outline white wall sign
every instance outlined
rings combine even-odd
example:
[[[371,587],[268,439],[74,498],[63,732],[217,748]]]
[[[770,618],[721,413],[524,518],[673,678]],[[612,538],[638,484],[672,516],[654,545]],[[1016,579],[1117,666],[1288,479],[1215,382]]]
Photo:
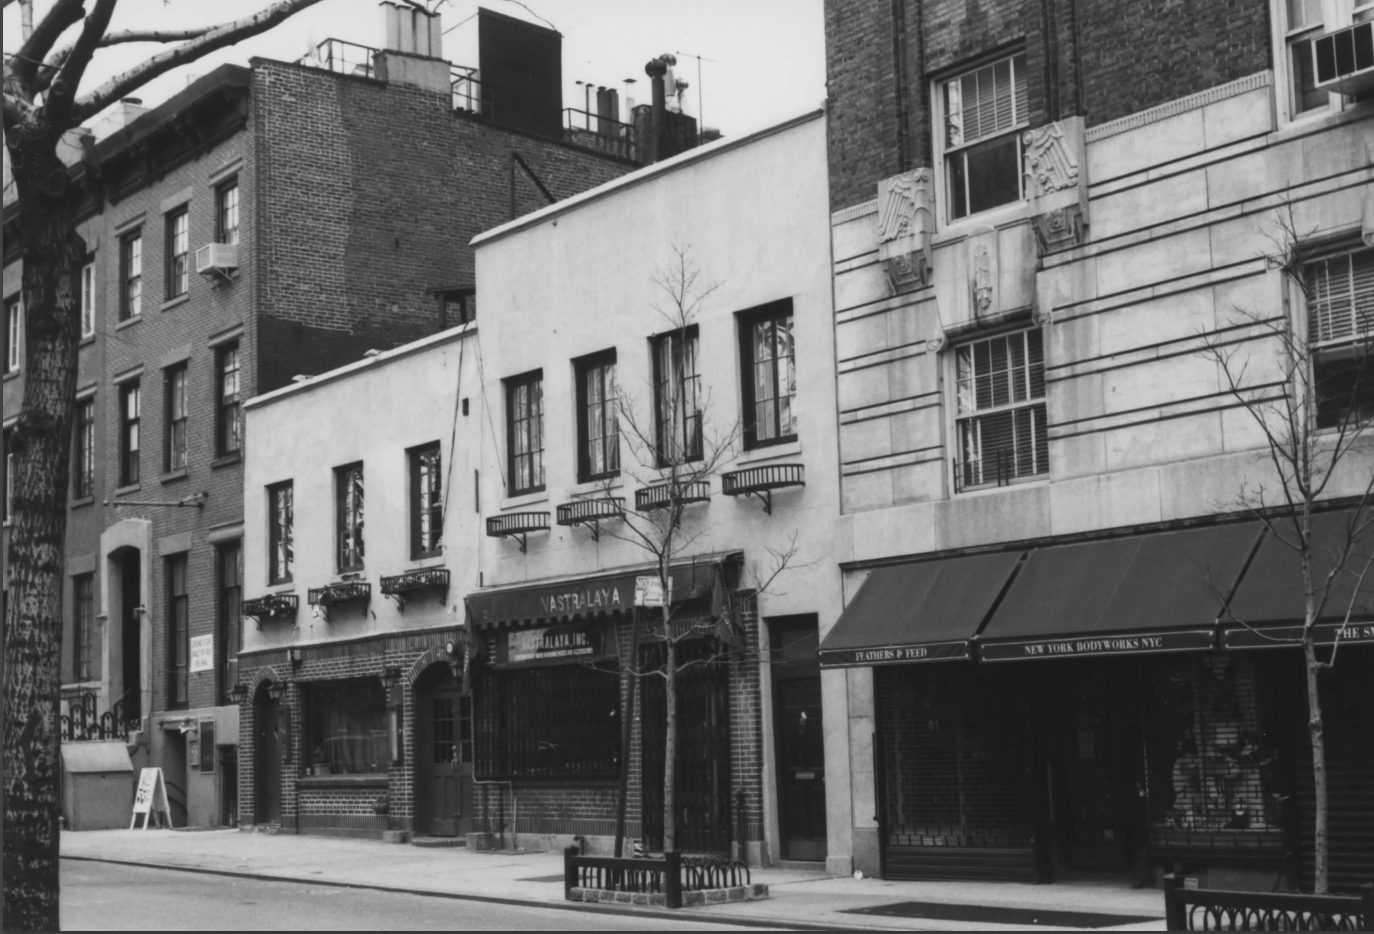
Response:
[[[661,581],[657,575],[649,575],[636,577],[635,597],[634,604],[638,606],[653,607],[661,607],[671,602],[671,583],[666,595]]]
[[[214,670],[214,635],[208,635],[191,637],[190,642],[190,657],[189,670],[193,672]]]

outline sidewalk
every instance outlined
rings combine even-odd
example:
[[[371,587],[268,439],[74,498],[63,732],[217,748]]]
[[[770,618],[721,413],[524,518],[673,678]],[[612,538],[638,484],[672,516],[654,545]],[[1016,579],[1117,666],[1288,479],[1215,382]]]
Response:
[[[60,854],[65,858],[99,860],[319,884],[349,885],[461,898],[563,905],[562,854],[527,851],[470,852],[462,848],[425,848],[343,838],[261,834],[235,831],[112,830],[62,833]],[[770,885],[770,899],[685,909],[672,913],[729,923],[779,927],[897,930],[1034,930],[1036,925],[893,917],[850,912],[903,902],[917,902],[1127,915],[1156,919],[1103,930],[1164,930],[1162,892],[1102,883],[1070,883],[1041,886],[997,883],[905,882],[831,877],[821,871],[757,869],[752,880]]]

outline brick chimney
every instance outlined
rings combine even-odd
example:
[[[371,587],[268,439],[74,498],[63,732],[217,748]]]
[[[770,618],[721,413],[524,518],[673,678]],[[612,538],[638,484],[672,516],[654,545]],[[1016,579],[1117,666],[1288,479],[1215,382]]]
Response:
[[[377,53],[376,72],[379,79],[392,83],[408,85],[446,95],[450,95],[450,67],[442,52],[442,28],[440,14],[427,12],[417,7],[388,0],[381,1],[386,46]]]

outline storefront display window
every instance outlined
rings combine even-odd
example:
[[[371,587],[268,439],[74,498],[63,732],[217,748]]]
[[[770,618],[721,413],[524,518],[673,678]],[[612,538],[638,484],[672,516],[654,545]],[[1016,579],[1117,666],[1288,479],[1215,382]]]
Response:
[[[370,677],[345,681],[303,685],[305,723],[305,742],[307,775],[323,775],[385,773],[391,760],[391,743],[388,735],[386,692],[378,678]]]
[[[486,672],[475,684],[475,754],[477,775],[483,779],[582,779],[615,778],[618,774],[620,741],[620,678],[617,672],[576,663]]]

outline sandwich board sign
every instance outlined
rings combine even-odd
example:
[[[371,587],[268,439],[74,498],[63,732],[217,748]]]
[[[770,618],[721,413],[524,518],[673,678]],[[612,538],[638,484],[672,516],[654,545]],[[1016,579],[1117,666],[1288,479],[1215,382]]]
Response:
[[[160,767],[148,767],[141,770],[140,777],[136,792],[131,819],[130,830],[134,829],[139,814],[145,815],[142,829],[147,830],[154,815],[158,816],[159,824],[171,829],[172,822],[163,773]]]

